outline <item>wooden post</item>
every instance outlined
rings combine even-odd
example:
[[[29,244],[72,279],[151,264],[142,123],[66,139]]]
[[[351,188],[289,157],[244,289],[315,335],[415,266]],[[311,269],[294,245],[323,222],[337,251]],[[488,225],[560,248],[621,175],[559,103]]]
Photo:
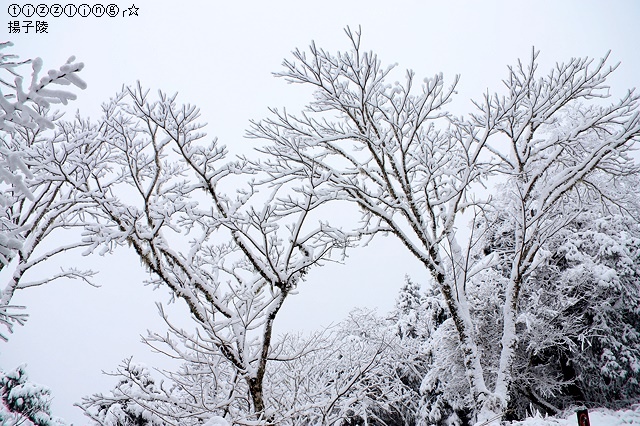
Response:
[[[588,412],[589,411],[585,408],[577,411],[578,426],[590,426],[590,422]]]

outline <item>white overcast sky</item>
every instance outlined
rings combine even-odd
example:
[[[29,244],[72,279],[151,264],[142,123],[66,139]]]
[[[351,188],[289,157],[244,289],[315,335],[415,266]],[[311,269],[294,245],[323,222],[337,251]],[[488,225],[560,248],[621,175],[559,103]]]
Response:
[[[13,52],[24,58],[43,57],[46,69],[61,66],[71,54],[86,64],[80,76],[89,84],[71,107],[97,119],[100,105],[124,85],[140,80],[145,87],[179,93],[179,101],[199,105],[209,136],[217,136],[234,151],[239,146],[249,147],[253,142],[242,138],[250,120],[265,117],[269,106],[299,109],[309,98],[309,92],[272,77],[271,73],[281,69],[281,62],[296,47],[305,48],[311,40],[331,51],[348,49],[344,26],[362,27],[364,48],[376,51],[384,64],[399,63],[395,79],[401,80],[409,67],[421,78],[441,72],[450,82],[457,73],[462,76],[452,108],[458,115],[472,109],[469,99],[499,89],[508,65],[529,58],[533,47],[540,50],[540,71],[547,71],[552,65],[580,55],[598,59],[611,50],[610,63],[622,63],[610,80],[613,94],[618,96],[640,83],[640,2],[636,0],[452,1],[352,1],[348,0],[300,1],[137,1],[109,0],[123,11],[135,4],[139,16],[88,18],[46,18],[49,34],[8,34],[8,21],[26,18],[10,18],[5,8],[11,3],[26,4],[23,0],[4,0],[0,9],[2,39],[14,41]],[[162,330],[154,303],[167,300],[167,293],[142,287],[143,274],[138,260],[125,251],[99,259],[70,257],[67,261],[100,269],[99,290],[69,281],[17,293],[14,303],[27,305],[30,318],[26,326],[18,328],[8,343],[0,343],[0,368],[9,369],[26,362],[32,380],[53,388],[55,413],[80,426],[86,422],[78,409],[71,406],[84,395],[111,388],[114,379],[100,375],[102,370],[113,370],[123,358],[134,354],[136,360],[159,366],[164,360],[138,342],[147,329]],[[338,321],[354,306],[378,307],[381,313],[389,310],[406,273],[423,282],[421,269],[389,238],[375,241],[370,248],[353,252],[346,265],[315,270],[309,282],[300,286],[300,294],[288,300],[278,324],[281,330],[312,329]],[[31,2],[81,5],[83,0]]]

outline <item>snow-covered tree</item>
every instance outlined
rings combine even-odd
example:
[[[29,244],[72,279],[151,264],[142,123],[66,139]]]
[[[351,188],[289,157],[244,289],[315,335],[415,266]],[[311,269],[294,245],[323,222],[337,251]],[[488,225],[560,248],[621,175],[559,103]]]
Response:
[[[151,275],[152,285],[169,287],[174,298],[186,302],[197,330],[190,331],[173,324],[160,308],[170,330],[169,334],[151,333],[146,339],[148,344],[194,365],[219,365],[234,372],[234,381],[240,382],[220,401],[201,400],[200,410],[221,409],[231,418],[266,422],[274,415],[265,400],[263,385],[268,363],[277,349],[272,344],[273,324],[286,298],[294,294],[301,281],[313,266],[341,258],[353,239],[339,230],[319,221],[316,214],[330,198],[313,190],[318,181],[314,176],[277,185],[261,184],[265,177],[242,160],[225,162],[226,149],[216,141],[204,143],[196,107],[176,105],[175,98],[161,93],[155,101],[139,86],[129,89],[104,106],[105,115],[88,148],[109,167],[99,174],[88,168],[85,172],[90,178],[77,190],[97,203],[100,217],[94,225],[87,227],[84,241],[91,244],[88,252],[100,249],[102,254],[120,245],[131,246]],[[227,195],[225,187],[234,195]]]
[[[571,404],[605,405],[616,408],[640,397],[640,336],[638,332],[640,299],[638,241],[638,217],[614,213],[604,214],[601,209],[592,209],[580,213],[555,236],[545,248],[551,252],[547,260],[525,284],[527,296],[521,300],[517,324],[519,332],[514,367],[514,386],[521,397],[514,400],[511,408],[522,416],[525,407],[532,403],[548,413],[555,413]]]
[[[424,333],[428,328],[423,324],[423,318],[421,318],[422,307],[425,302],[425,298],[420,291],[421,287],[418,283],[413,281],[406,277],[404,286],[402,287],[395,306],[396,319],[398,326],[398,332],[401,337],[417,338],[419,332]]]
[[[477,421],[498,418],[506,411],[510,395],[516,338],[515,325],[524,280],[537,269],[545,255],[540,249],[545,241],[572,218],[561,214],[566,196],[594,188],[590,177],[596,169],[614,173],[628,171],[629,163],[625,153],[640,136],[639,96],[632,92],[610,106],[588,103],[593,98],[606,98],[606,78],[616,67],[606,67],[606,60],[573,59],[541,77],[537,71],[537,53],[533,54],[529,64],[510,68],[505,95],[487,95],[468,119],[451,117],[443,108],[453,95],[457,79],[447,88],[440,73],[416,86],[414,72],[407,72],[405,84],[385,82],[393,67],[384,68],[376,55],[361,48],[359,34],[346,30],[352,45],[350,51],[334,55],[312,44],[308,54],[296,49],[293,61],[284,61],[285,70],[278,75],[290,82],[309,85],[315,89],[314,99],[301,116],[273,110],[274,117],[254,123],[249,135],[268,142],[261,150],[270,157],[259,164],[270,172],[274,182],[288,181],[297,176],[313,176],[322,182],[314,190],[332,194],[336,200],[352,202],[361,209],[363,226],[354,230],[359,236],[392,232],[425,267],[442,293],[459,340],[457,349],[462,357]],[[494,379],[483,363],[468,291],[472,277],[498,259],[494,254],[478,258],[471,255],[478,236],[476,230],[488,201],[473,193],[495,175],[507,180],[506,191],[511,195],[510,214],[514,215],[513,251],[501,305],[502,328],[497,346],[499,363]],[[462,238],[458,228],[469,223],[465,211],[472,213],[470,238]]]
[[[508,271],[502,308],[502,326],[499,367],[497,371],[495,393],[504,408],[509,398],[515,347],[517,343],[516,323],[519,301],[526,293],[522,291],[524,281],[538,269],[548,252],[544,248],[547,241],[571,222],[587,203],[601,201],[609,184],[598,178],[603,175],[614,178],[638,171],[627,152],[640,137],[639,97],[631,91],[619,101],[607,106],[587,102],[591,99],[607,97],[606,78],[616,67],[605,67],[606,58],[595,64],[589,59],[573,59],[566,64],[558,64],[547,76],[537,77],[536,52],[527,67],[521,64],[511,69],[507,84],[509,93],[502,98],[487,96],[482,104],[478,104],[481,113],[473,115],[468,134],[480,131],[492,131],[497,136],[486,147],[497,160],[497,172],[508,179],[502,187],[509,201],[505,207],[513,230],[510,243],[512,251],[507,260]]]
[[[413,417],[416,425],[459,425],[468,423],[472,414],[471,408],[474,403],[471,399],[463,361],[458,349],[459,340],[453,323],[447,309],[446,304],[438,288],[431,281],[423,290],[420,284],[407,277],[405,285],[401,289],[391,316],[396,325],[400,338],[399,344],[407,348],[413,348],[413,356],[396,358],[393,362],[405,368],[406,373],[401,380],[410,387],[416,395],[413,410]]]
[[[284,416],[280,424],[303,425],[356,425],[415,424],[416,407],[419,398],[418,389],[411,381],[412,376],[421,375],[417,341],[403,341],[399,335],[394,322],[380,317],[374,312],[363,310],[353,310],[346,319],[337,325],[305,338],[298,336],[286,336],[284,351],[269,375],[270,389],[269,394]]]
[[[541,248],[546,254],[534,273],[528,275],[523,283],[523,297],[519,300],[516,322],[516,342],[512,373],[512,392],[507,413],[509,418],[523,418],[534,409],[554,415],[575,404],[602,405],[613,407],[625,406],[638,398],[638,336],[637,332],[639,299],[637,241],[638,235],[638,197],[631,189],[637,185],[638,176],[632,175],[607,180],[609,184],[600,193],[605,201],[586,203],[584,196],[567,203],[564,212],[572,212],[573,219],[545,241]],[[510,210],[504,204],[507,191],[493,200],[483,238],[478,243],[479,255],[494,254],[502,260],[475,276],[468,285],[471,310],[478,332],[478,343],[483,365],[490,381],[496,381],[500,350],[499,339],[502,328],[502,305],[511,269],[514,228]],[[457,386],[462,380],[453,378],[452,371],[462,371],[463,362],[451,354],[457,340],[453,328],[439,327],[426,342],[430,359],[441,359],[432,363],[423,382],[423,418],[433,422],[440,422],[443,411],[435,408],[462,406],[459,402],[469,395]],[[604,179],[607,175],[591,176],[595,180]]]
[[[95,395],[84,399],[83,407],[91,407],[91,409],[84,409],[86,415],[99,424],[105,426],[162,426],[166,424],[174,424],[170,422],[174,416],[179,417],[179,401],[182,399],[176,396],[175,388],[166,388],[163,381],[158,385],[145,365],[133,362],[131,358],[124,360],[117,372],[109,374],[118,378],[118,384],[106,395]]]
[[[87,85],[76,75],[83,67],[83,63],[77,63],[73,57],[58,70],[51,70],[41,78],[42,62],[40,58],[19,62],[16,55],[3,52],[12,44],[0,42],[0,110],[0,270],[7,275],[7,282],[0,284],[0,323],[10,331],[15,323],[23,324],[26,316],[9,303],[16,290],[40,285],[62,277],[88,279],[93,273],[74,269],[64,270],[52,277],[42,278],[36,277],[28,282],[22,279],[25,273],[54,255],[71,249],[74,245],[67,245],[53,249],[45,254],[36,251],[43,242],[51,239],[50,235],[61,229],[77,225],[77,213],[84,206],[71,194],[72,188],[60,178],[61,173],[73,173],[74,152],[79,147],[71,147],[65,142],[63,133],[53,133],[54,123],[61,116],[50,109],[53,104],[66,104],[77,97],[67,90],[54,89],[56,85],[75,85],[83,90]],[[26,81],[21,73],[26,64],[31,64],[31,75]],[[0,338],[6,340],[6,336],[0,332]]]
[[[584,221],[584,228],[574,230],[578,238],[568,241],[561,247],[571,267],[564,273],[566,282],[573,283],[582,279],[583,293],[592,295],[589,299],[577,301],[572,313],[584,327],[584,331],[578,335],[575,344],[580,343],[580,349],[572,352],[568,360],[576,372],[575,379],[585,401],[590,404],[627,404],[640,399],[640,286],[638,282],[640,274],[640,228],[637,220],[616,215],[608,217],[587,217]],[[573,247],[577,247],[577,252],[572,252]]]
[[[65,426],[66,424],[62,419],[52,416],[50,406],[51,393],[49,389],[43,386],[30,382],[25,371],[25,366],[20,366],[13,371],[7,372],[0,370],[0,396],[1,400],[0,411],[0,422],[5,426],[16,426],[20,425],[29,426]]]
[[[10,139],[15,130],[23,135],[22,142],[28,144],[39,133],[47,129],[52,129],[55,118],[49,112],[51,104],[66,103],[76,98],[76,94],[63,90],[52,89],[52,85],[66,85],[73,84],[84,90],[86,84],[76,75],[83,67],[83,63],[76,63],[74,56],[58,70],[50,70],[46,76],[40,78],[43,63],[41,59],[19,61],[17,55],[3,52],[13,44],[9,42],[1,42],[0,47],[0,87],[0,133],[2,144],[0,148],[0,182],[3,186],[3,193],[0,202],[3,207],[10,205],[13,200],[9,198],[16,193],[23,194],[32,200],[34,196],[26,184],[25,179],[33,177],[23,158],[24,154]],[[0,237],[0,267],[6,266],[13,257],[21,244],[21,230],[3,217],[2,230]],[[21,66],[31,63],[32,69],[30,79],[25,87],[24,77],[21,73]]]

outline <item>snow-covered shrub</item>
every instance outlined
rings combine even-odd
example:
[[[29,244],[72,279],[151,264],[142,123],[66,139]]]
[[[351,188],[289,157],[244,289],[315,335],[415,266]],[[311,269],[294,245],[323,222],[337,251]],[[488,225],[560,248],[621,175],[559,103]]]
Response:
[[[554,289],[554,293],[560,296],[553,305],[564,318],[563,328],[570,329],[564,334],[572,340],[565,345],[558,356],[565,365],[563,372],[564,378],[574,381],[579,392],[571,396],[584,402],[615,408],[640,399],[640,224],[636,218],[619,214],[605,216],[592,211],[579,216],[565,234],[557,247],[559,280],[566,285]]]
[[[1,400],[0,411],[0,423],[4,426],[15,426],[19,425],[28,426],[64,426],[67,424],[63,420],[52,416],[50,406],[51,392],[48,388],[28,381],[28,376],[25,370],[26,366],[22,365],[9,372],[0,371],[0,396]]]
[[[164,382],[157,383],[149,370],[144,364],[133,362],[131,357],[123,361],[119,369],[112,375],[118,378],[118,382],[112,390],[105,394],[98,394],[84,398],[81,407],[86,415],[102,426],[163,426],[169,424],[180,424],[179,419],[184,418],[183,425],[200,424],[202,422],[189,423],[190,418],[180,408],[180,396],[173,385],[166,386]]]
[[[640,225],[631,205],[627,205],[626,214],[602,212],[602,207],[593,204],[575,217],[544,244],[544,259],[536,270],[526,278],[517,318],[517,345],[513,367],[513,392],[509,403],[510,417],[523,418],[533,405],[544,412],[554,414],[573,404],[590,404],[614,408],[627,405],[640,397],[640,266]],[[474,280],[476,292],[484,297],[472,298],[480,335],[492,334],[490,330],[499,325],[499,306],[486,304],[501,293],[505,278],[501,263],[494,268],[483,272]],[[508,257],[510,246],[495,236],[503,235],[503,225],[488,232],[484,249],[497,251]],[[496,366],[495,360],[487,364]],[[488,342],[482,345],[485,352]]]

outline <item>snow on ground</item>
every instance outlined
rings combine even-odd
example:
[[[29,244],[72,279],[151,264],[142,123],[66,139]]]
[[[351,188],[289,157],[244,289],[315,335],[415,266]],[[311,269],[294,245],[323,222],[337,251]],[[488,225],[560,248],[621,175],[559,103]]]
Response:
[[[223,418],[219,416],[213,416],[202,426],[230,426],[228,422]]]
[[[640,404],[637,404],[626,410],[615,411],[604,409],[597,409],[589,410],[590,426],[611,426],[634,425],[640,425]],[[511,423],[511,426],[578,426],[577,417],[575,411],[560,418],[544,418],[540,416],[529,418],[523,421]]]

